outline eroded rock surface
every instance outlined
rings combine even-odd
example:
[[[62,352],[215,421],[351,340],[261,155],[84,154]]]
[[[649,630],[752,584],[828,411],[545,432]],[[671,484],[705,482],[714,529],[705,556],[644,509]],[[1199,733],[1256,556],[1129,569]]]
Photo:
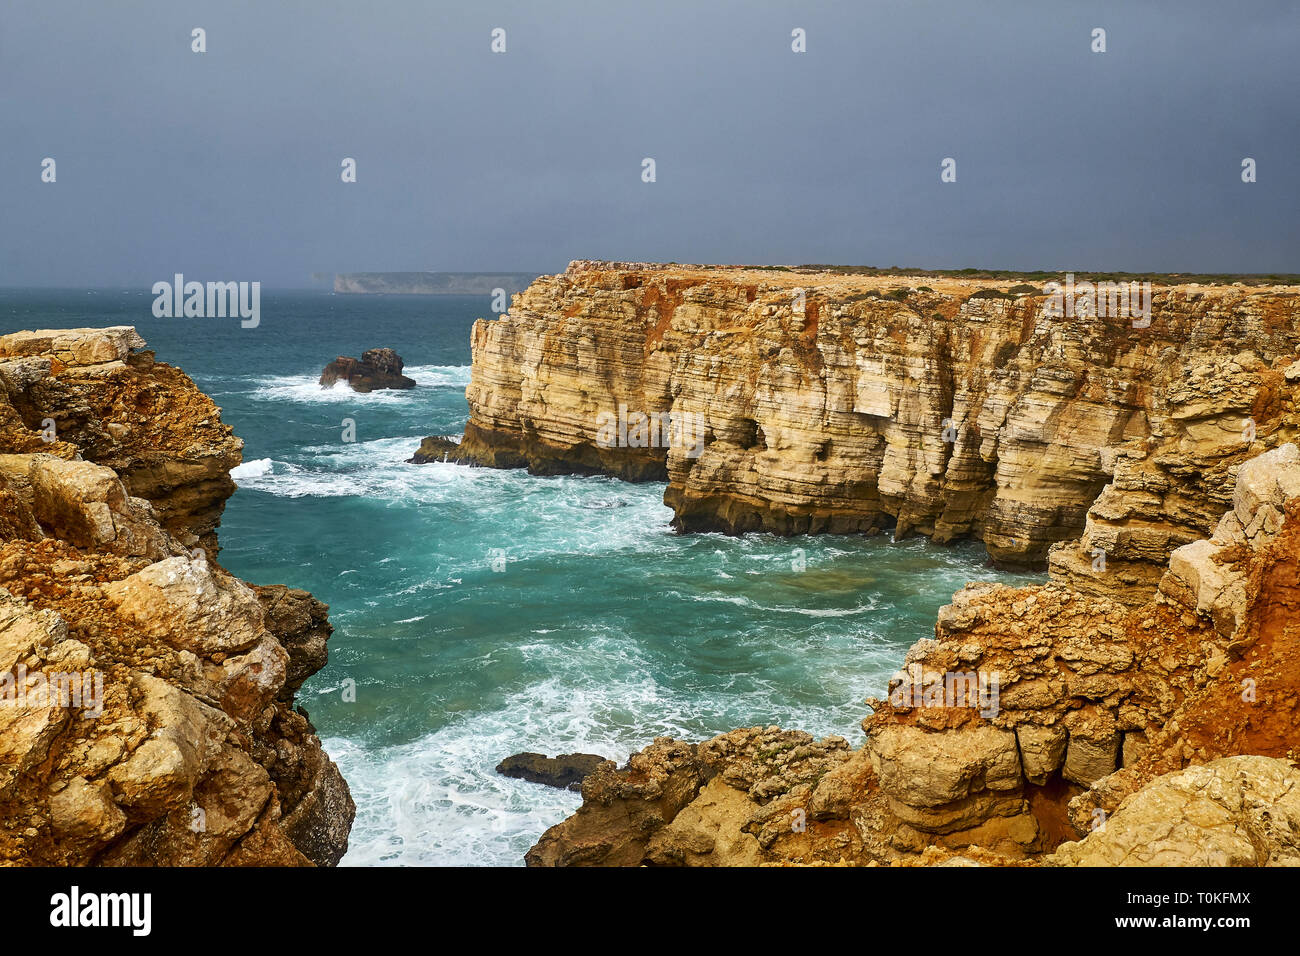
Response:
[[[219,410],[181,371],[154,361],[133,328],[24,332],[0,337],[0,822],[0,862],[51,865],[334,865],[344,853],[355,809],[345,783],[292,695],[305,678],[325,664],[328,608],[307,593],[279,586],[252,587],[219,567],[216,532],[242,444],[220,420]]]
[[[1221,759],[1162,776],[1122,802],[1115,814],[1079,842],[1066,843],[1045,861],[1054,866],[1300,866],[1300,771],[1287,761],[1257,756],[1240,756]]]
[[[461,462],[461,456],[460,443],[454,439],[447,436],[430,436],[423,439],[420,445],[411,458],[406,461],[410,464],[426,464],[432,462]]]

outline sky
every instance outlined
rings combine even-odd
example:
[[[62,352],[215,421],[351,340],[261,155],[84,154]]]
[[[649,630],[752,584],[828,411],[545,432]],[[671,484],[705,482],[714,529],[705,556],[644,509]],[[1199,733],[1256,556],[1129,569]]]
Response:
[[[0,8],[0,286],[147,287],[178,272],[198,281],[259,281],[272,288],[310,288],[313,274],[361,271],[560,271],[571,258],[693,262],[862,265],[1079,271],[1300,272],[1299,4],[1266,0],[1132,0],[1104,3],[1057,0],[799,0],[588,0],[417,2],[413,0],[6,0]],[[1255,159],[1255,183],[1242,182],[1242,159]],[[356,160],[356,182],[342,182],[343,159]],[[955,182],[941,182],[942,161],[955,159]],[[193,29],[205,30],[206,52],[193,52]],[[42,182],[44,159],[55,160],[55,182]],[[505,53],[491,50],[496,28],[505,30]],[[1096,28],[1105,29],[1106,52],[1093,52]],[[804,30],[806,52],[792,50],[794,29]],[[643,182],[643,159],[654,159],[654,182]]]

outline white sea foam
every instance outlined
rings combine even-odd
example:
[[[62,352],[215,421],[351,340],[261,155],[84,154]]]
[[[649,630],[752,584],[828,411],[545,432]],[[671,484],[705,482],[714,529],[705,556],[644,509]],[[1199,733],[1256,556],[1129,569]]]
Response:
[[[237,481],[254,478],[269,474],[272,470],[274,464],[270,458],[263,458],[245,462],[230,470],[230,477]]]
[[[505,756],[529,749],[552,754],[577,751],[598,753],[620,762],[656,734],[688,736],[685,702],[668,699],[625,647],[613,669],[598,668],[599,676],[568,675],[540,681],[514,694],[507,708],[474,714],[410,743],[373,750],[351,739],[333,738],[325,741],[326,750],[339,764],[359,809],[344,865],[521,865],[524,854],[545,829],[572,813],[581,803],[579,794],[501,776],[493,768]]]
[[[662,504],[662,485],[629,486],[611,479],[565,477],[540,480],[523,472],[481,468],[438,462],[415,466],[404,463],[419,445],[417,438],[386,438],[370,441],[312,446],[302,450],[312,455],[309,465],[274,461],[271,468],[241,476],[240,487],[288,498],[315,497],[357,497],[403,507],[411,505],[471,508],[486,530],[482,548],[504,548],[508,562],[567,554],[605,554],[616,552],[660,553],[681,545],[669,526],[672,511]],[[519,513],[528,513],[543,533],[520,538],[517,528]],[[593,501],[606,507],[592,507]]]
[[[463,388],[470,385],[472,366],[421,365],[423,366],[405,366],[403,373],[417,382],[419,386]]]
[[[577,642],[540,640],[515,646],[530,669],[551,674],[511,694],[505,706],[470,714],[413,742],[376,748],[354,739],[330,738],[323,742],[348,781],[359,810],[344,865],[517,865],[546,828],[565,818],[581,804],[579,794],[503,777],[493,770],[502,758],[520,751],[596,753],[619,762],[657,736],[699,740],[737,727],[773,721],[823,734],[856,720],[863,696],[878,689],[864,685],[857,657],[852,668],[827,666],[811,678],[831,708],[792,708],[790,686],[758,674],[732,677],[706,699],[659,682],[638,644],[610,628],[591,624]],[[880,649],[882,675],[892,657]]]
[[[366,393],[356,392],[342,380],[329,387],[319,385],[319,375],[297,375],[293,376],[268,376],[260,378],[250,394],[253,399],[272,402],[290,402],[304,404],[339,404],[343,403],[362,404],[392,404],[414,402],[419,396],[419,389],[382,389]]]
[[[367,393],[356,392],[342,380],[327,388],[319,384],[319,372],[291,375],[258,376],[251,381],[251,397],[260,401],[317,404],[361,403],[365,404],[408,403],[420,400],[422,391],[429,388],[463,388],[470,383],[471,366],[424,365],[406,367],[403,373],[417,382],[415,389],[382,389]]]
[[[443,712],[426,695],[401,705],[400,723],[421,737],[398,744],[375,742],[376,727],[347,725],[324,742],[348,781],[359,811],[345,865],[438,864],[517,865],[542,832],[577,809],[580,795],[500,776],[493,769],[502,758],[521,751],[598,753],[621,762],[658,735],[697,740],[741,726],[775,723],[816,733],[853,733],[867,696],[880,696],[905,647],[917,637],[894,623],[895,611],[862,591],[863,572],[830,569],[836,558],[878,545],[821,540],[672,534],[662,484],[632,485],[606,478],[539,478],[518,472],[446,464],[406,465],[423,435],[375,438],[421,427],[430,417],[456,423],[451,413],[433,408],[470,380],[468,366],[408,367],[420,389],[360,395],[345,387],[322,391],[311,375],[250,379],[244,383],[262,402],[337,403],[338,409],[261,409],[288,418],[338,420],[356,409],[357,443],[344,443],[318,423],[288,455],[245,463],[236,476],[242,489],[284,498],[365,498],[364,509],[420,509],[431,531],[383,572],[382,585],[350,569],[334,580],[337,626],[349,653],[380,620],[401,625],[384,635],[414,649],[442,638],[463,604],[505,587],[533,587],[582,569],[600,569],[577,579],[575,611],[560,600],[492,646],[487,673],[507,659],[500,696]],[[643,634],[628,637],[615,629],[622,609],[592,612],[584,601],[625,588],[630,574],[645,582],[646,600],[684,602],[703,618],[748,621],[723,637],[685,629],[666,654]],[[806,550],[808,578],[791,571],[791,550]],[[489,552],[504,549],[508,573],[492,574]],[[799,591],[805,580],[820,589],[804,608]],[[897,545],[901,553],[928,547],[919,541]],[[970,563],[954,551],[953,574]],[[408,404],[365,410],[364,402]],[[791,663],[816,660],[815,669]]]

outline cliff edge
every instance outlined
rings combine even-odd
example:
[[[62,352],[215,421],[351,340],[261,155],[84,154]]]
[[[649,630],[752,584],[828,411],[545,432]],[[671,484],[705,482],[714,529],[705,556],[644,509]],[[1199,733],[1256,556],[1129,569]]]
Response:
[[[220,419],[220,410],[178,369],[156,362],[132,327],[21,332],[0,337],[0,821],[0,863],[43,865],[335,865],[344,853],[355,809],[347,787],[293,696],[303,681],[325,665],[329,609],[303,590],[248,585],[219,567],[216,530],[227,498],[236,488],[228,472],[241,461],[242,443]]]

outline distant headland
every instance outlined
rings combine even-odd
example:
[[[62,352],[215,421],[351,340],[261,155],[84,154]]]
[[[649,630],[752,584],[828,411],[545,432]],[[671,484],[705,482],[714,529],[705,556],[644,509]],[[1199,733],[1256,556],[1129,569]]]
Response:
[[[508,295],[521,291],[542,273],[437,272],[365,272],[361,273],[339,274],[334,275],[334,292],[344,294],[458,295],[493,294],[495,289],[504,289]]]

